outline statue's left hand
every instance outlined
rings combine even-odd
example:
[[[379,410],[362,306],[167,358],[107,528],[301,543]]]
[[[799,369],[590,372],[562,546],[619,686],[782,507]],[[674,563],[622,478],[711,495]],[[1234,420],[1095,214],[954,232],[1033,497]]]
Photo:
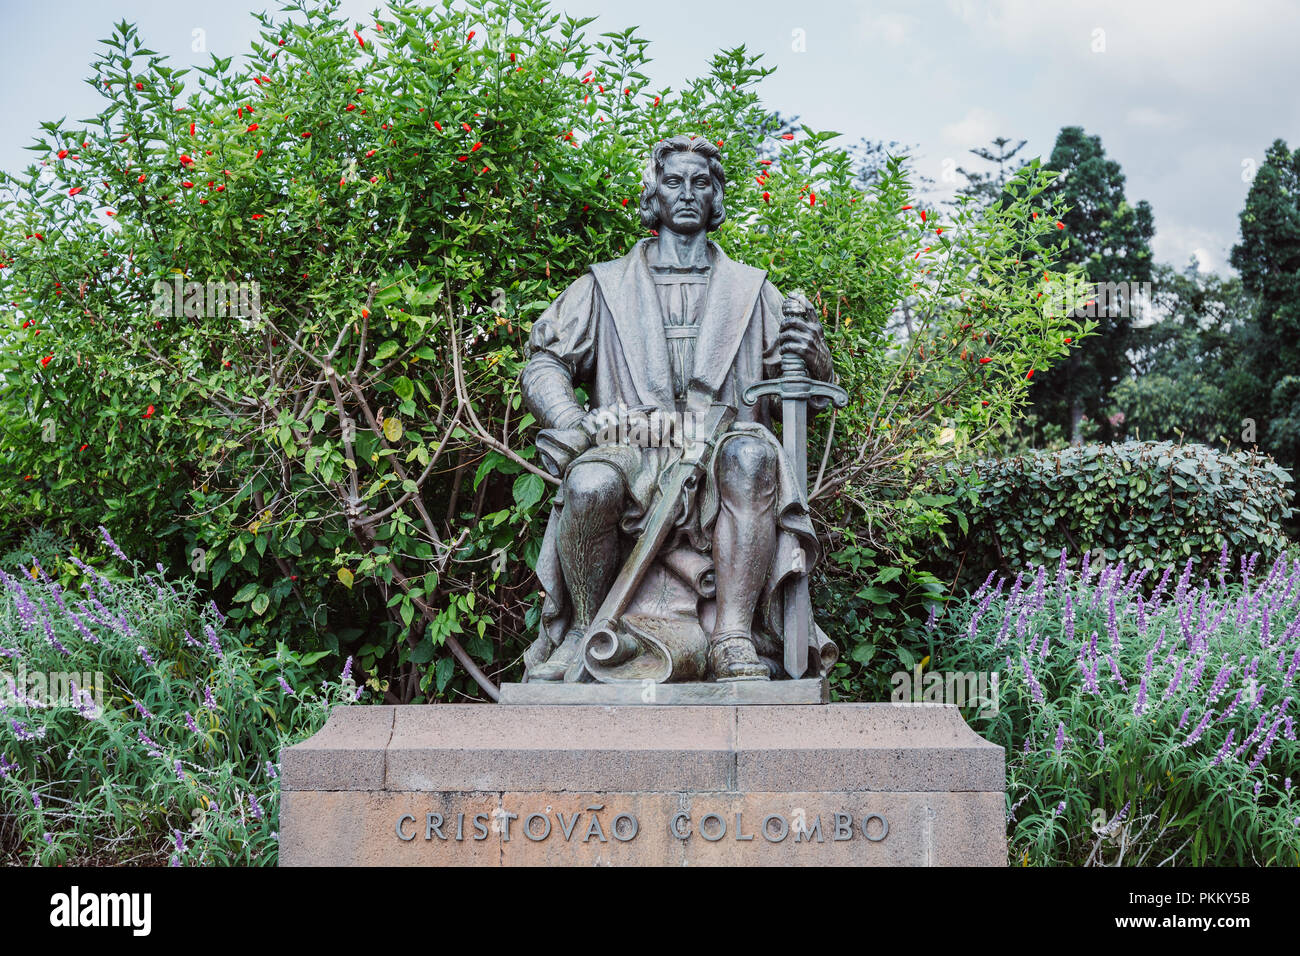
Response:
[[[815,307],[803,294],[796,292],[786,298],[783,304],[783,313],[778,342],[779,351],[798,354],[804,358],[811,376],[823,380],[830,380],[832,373],[831,357]]]

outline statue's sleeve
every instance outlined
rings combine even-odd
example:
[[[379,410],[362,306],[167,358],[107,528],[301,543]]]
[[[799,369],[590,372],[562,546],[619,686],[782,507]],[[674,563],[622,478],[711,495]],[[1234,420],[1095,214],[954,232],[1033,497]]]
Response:
[[[764,356],[763,361],[765,378],[780,378],[782,373],[780,347],[778,341],[782,319],[783,296],[770,281],[765,281],[760,294],[758,308],[762,310]],[[818,350],[808,363],[808,376],[825,382],[837,383],[831,355],[823,334],[818,337]],[[830,399],[823,396],[814,396],[808,400],[809,411],[820,412],[830,404]]]
[[[596,332],[599,309],[597,286],[592,275],[588,273],[572,284],[555,299],[533,326],[529,343],[529,359],[521,375],[521,388],[526,405],[544,428],[571,429],[586,415],[585,409],[578,403],[574,390],[575,383],[589,382],[593,374],[596,350]]]

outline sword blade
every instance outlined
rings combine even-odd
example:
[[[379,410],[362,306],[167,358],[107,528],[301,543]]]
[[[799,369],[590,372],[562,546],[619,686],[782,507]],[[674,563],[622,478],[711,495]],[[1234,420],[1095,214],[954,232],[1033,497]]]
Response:
[[[801,569],[791,585],[786,587],[786,603],[784,609],[784,664],[787,674],[793,679],[802,678],[808,666],[810,599],[807,572]],[[801,498],[807,499],[807,458],[806,399],[783,399],[783,446],[794,473]]]

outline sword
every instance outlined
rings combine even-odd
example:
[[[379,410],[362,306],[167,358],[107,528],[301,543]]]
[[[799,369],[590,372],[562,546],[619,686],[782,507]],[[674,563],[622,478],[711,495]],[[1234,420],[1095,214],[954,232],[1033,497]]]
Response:
[[[839,386],[808,377],[806,363],[802,356],[788,350],[781,352],[782,376],[749,386],[743,394],[743,402],[752,406],[761,396],[778,395],[782,401],[783,447],[794,472],[800,497],[807,504],[807,401],[813,397],[827,397],[838,407],[844,407],[848,401],[847,393]],[[800,548],[795,555],[796,579],[787,586],[784,608],[784,667],[791,680],[801,678],[807,670],[811,615],[808,575],[801,561],[803,554]],[[788,317],[806,315],[806,309],[792,296],[783,304],[783,314]]]
[[[635,639],[624,631],[620,623],[638,588],[682,513],[684,496],[696,489],[714,449],[734,419],[736,412],[732,406],[722,403],[713,403],[700,430],[687,436],[680,458],[671,467],[660,489],[660,497],[648,514],[642,531],[586,632],[582,651],[566,673],[565,682],[576,682],[586,669],[587,655],[604,664],[616,664],[634,655],[638,649]]]

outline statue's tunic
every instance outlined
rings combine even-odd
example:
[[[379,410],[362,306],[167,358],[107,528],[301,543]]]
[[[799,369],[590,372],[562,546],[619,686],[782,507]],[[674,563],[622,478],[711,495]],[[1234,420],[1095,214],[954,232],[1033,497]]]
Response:
[[[771,429],[772,400],[764,397],[751,407],[740,397],[749,385],[781,374],[778,340],[783,299],[763,271],[730,260],[714,242],[708,242],[710,266],[696,270],[655,269],[646,260],[650,240],[641,240],[622,259],[596,264],[557,298],[532,327],[529,361],[520,380],[526,402],[545,428],[571,428],[582,409],[572,399],[572,384],[586,384],[591,408],[622,405],[688,413],[701,425],[712,402],[725,402],[737,410],[735,422],[715,449],[696,499],[687,499],[684,513],[654,572],[642,583],[631,610],[681,621],[698,620],[705,633],[712,629],[714,609],[711,569],[712,528],[719,508],[716,468],[718,451],[738,434],[767,442],[779,462],[776,498],[777,545],[756,613],[753,636],[760,655],[777,662],[781,657],[784,585],[794,573],[811,569],[819,555],[819,546],[788,460]],[[566,465],[599,461],[618,470],[630,494],[619,527],[631,539],[638,535],[658,495],[658,479],[681,452],[678,447],[598,442]],[[562,489],[557,491],[536,568],[544,594],[539,636],[524,656],[528,669],[537,666],[566,635],[572,613],[557,550],[558,516],[564,505]],[[814,624],[809,671],[824,674],[836,657],[835,649]]]

